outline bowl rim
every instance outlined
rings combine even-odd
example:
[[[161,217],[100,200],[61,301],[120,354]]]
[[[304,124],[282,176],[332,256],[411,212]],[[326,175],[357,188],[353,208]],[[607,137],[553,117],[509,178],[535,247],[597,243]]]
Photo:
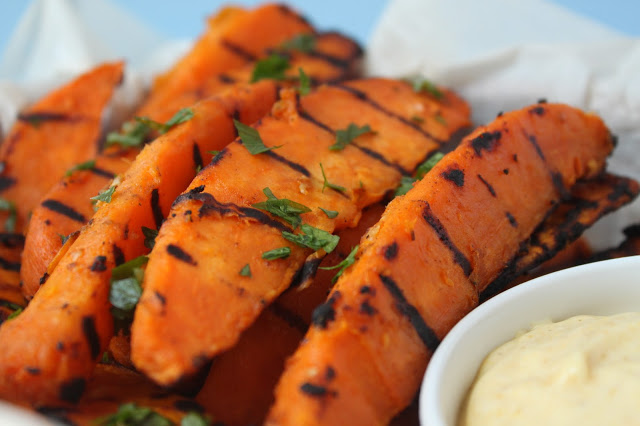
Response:
[[[480,336],[483,329],[489,330],[487,324],[494,323],[500,319],[509,319],[507,313],[514,312],[520,315],[515,309],[518,305],[524,305],[532,295],[539,297],[555,293],[565,297],[570,297],[578,286],[585,282],[594,283],[601,278],[615,276],[618,280],[610,280],[605,291],[602,285],[591,284],[584,300],[610,293],[610,298],[615,299],[615,292],[608,291],[609,285],[623,289],[628,286],[632,290],[631,281],[636,280],[640,296],[640,255],[605,260],[564,269],[528,281],[503,292],[485,302],[477,307],[459,321],[444,338],[430,360],[422,382],[419,399],[419,415],[421,424],[432,426],[451,426],[455,424],[447,421],[448,416],[442,402],[442,388],[448,386],[445,376],[452,363],[460,363],[459,359],[464,356],[473,360],[467,363],[466,370],[474,372],[471,378],[467,377],[464,394],[465,394],[481,362],[491,350],[500,344],[515,337],[515,333],[530,326],[534,322],[548,319],[557,320],[567,318],[581,313],[584,301],[575,306],[557,300],[545,306],[524,309],[521,317],[502,327],[511,330],[510,337],[501,332],[502,337],[488,335],[488,343],[479,345],[478,353],[471,355],[460,355],[459,347],[464,347],[474,332]],[[535,309],[542,311],[538,317],[528,318]],[[458,410],[462,398],[457,398]],[[604,315],[608,312],[595,312]],[[593,300],[587,307],[594,305]],[[468,364],[473,364],[473,368],[469,368]]]

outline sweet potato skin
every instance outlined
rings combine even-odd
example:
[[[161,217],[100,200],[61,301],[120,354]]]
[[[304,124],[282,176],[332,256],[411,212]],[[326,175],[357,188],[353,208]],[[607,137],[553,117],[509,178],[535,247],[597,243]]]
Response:
[[[358,262],[343,275],[325,303],[323,313],[309,330],[302,345],[290,360],[276,390],[276,400],[266,424],[385,424],[413,398],[432,352],[450,328],[478,303],[479,292],[495,277],[542,220],[553,205],[562,199],[577,180],[592,177],[601,172],[613,144],[607,129],[597,117],[585,114],[564,105],[550,104],[536,106],[503,115],[490,125],[479,129],[465,139],[459,148],[444,157],[428,175],[405,195],[391,202],[381,220],[362,241]]]
[[[194,116],[145,147],[125,174],[113,195],[111,202],[100,207],[89,225],[85,227],[23,313],[0,328],[0,396],[10,400],[22,400],[37,405],[57,403],[74,403],[80,396],[97,360],[113,335],[113,326],[108,296],[110,271],[116,263],[129,260],[146,253],[141,227],[155,228],[167,213],[174,199],[195,175],[195,166],[192,161],[193,145],[197,143],[204,161],[210,160],[209,150],[220,149],[235,137],[232,116],[251,122],[264,114],[274,100],[276,92],[273,82],[265,81],[250,87],[234,87],[230,92],[193,106]],[[39,368],[39,375],[29,374],[25,367]]]

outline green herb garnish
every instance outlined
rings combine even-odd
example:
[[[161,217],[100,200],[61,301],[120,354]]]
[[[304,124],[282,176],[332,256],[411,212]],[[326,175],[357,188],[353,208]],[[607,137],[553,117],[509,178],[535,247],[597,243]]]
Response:
[[[416,170],[415,177],[406,176],[402,176],[400,185],[396,189],[395,196],[404,195],[412,188],[414,183],[422,179],[445,155],[441,153],[437,152],[432,155],[426,160],[418,166]]]
[[[212,150],[210,151],[206,151],[210,154],[214,156],[218,155],[221,151],[219,150]]]
[[[282,44],[282,48],[286,50],[295,50],[299,51],[303,53],[308,53],[312,51],[315,47],[316,41],[316,37],[312,34],[306,34],[298,35],[287,41]]]
[[[94,204],[99,201],[110,203],[112,198],[112,196],[116,188],[116,185],[112,185],[107,189],[103,191],[102,191],[97,195],[93,197],[90,198]]]
[[[186,414],[181,420],[180,426],[207,426],[211,424],[211,421],[206,417],[199,413],[191,411]]]
[[[303,247],[311,248],[316,251],[322,249],[327,253],[332,252],[335,248],[340,240],[339,236],[335,235],[323,230],[314,227],[307,224],[302,224],[300,228],[301,232],[300,235],[285,231],[282,232],[282,237]]]
[[[143,145],[145,139],[153,129],[162,134],[167,132],[176,125],[183,123],[193,118],[194,114],[192,108],[184,108],[176,112],[173,117],[169,119],[166,123],[160,123],[145,117],[136,117],[134,122],[128,122],[124,123],[121,132],[112,132],[107,135],[106,141],[108,146],[114,144],[119,144],[124,147],[138,147]]]
[[[435,120],[442,125],[445,126],[447,125],[447,122],[445,118],[439,113],[434,116]]]
[[[407,82],[411,84],[414,91],[418,93],[424,92],[432,96],[437,99],[441,99],[443,97],[443,93],[439,90],[437,86],[427,79],[422,77],[417,76],[415,77],[406,79]]]
[[[13,319],[20,315],[22,313],[23,309],[22,307],[18,307],[15,311],[10,314],[5,320],[6,321]]]
[[[0,211],[8,211],[8,216],[5,222],[4,227],[7,232],[14,232],[15,230],[17,219],[17,211],[14,202],[7,200],[3,198],[0,198]]]
[[[326,214],[328,218],[332,219],[337,217],[339,213],[338,211],[334,211],[325,209],[321,207],[317,207]]]
[[[319,267],[319,269],[327,270],[340,269],[332,279],[330,282],[335,283],[339,277],[343,274],[343,272],[355,262],[355,256],[359,248],[359,245],[356,245],[349,254],[346,258],[336,265],[329,267]]]
[[[145,247],[151,250],[154,248],[155,242],[155,238],[156,238],[158,234],[158,230],[142,226],[141,229],[142,233],[145,238],[144,243]]]
[[[243,144],[252,155],[255,155],[269,151],[280,147],[281,146],[266,147],[263,142],[258,131],[257,130],[234,119],[233,121],[239,136]]]
[[[368,133],[373,131],[368,124],[360,127],[353,123],[350,123],[346,129],[336,130],[336,142],[328,148],[331,150],[342,150],[357,137],[363,134]]]
[[[268,251],[262,253],[262,258],[266,260],[273,260],[282,258],[286,258],[290,255],[291,251],[289,247],[283,247],[279,248]]]
[[[416,123],[423,123],[424,121],[424,120],[421,116],[415,115],[411,117],[411,120]]]
[[[311,89],[311,81],[310,79],[303,70],[304,69],[300,68],[298,69],[299,73],[299,85],[297,89],[298,93],[302,96],[304,96],[310,93]]]
[[[346,188],[329,182],[326,176],[322,163],[319,163],[324,181],[323,185],[322,192],[324,192],[324,189],[328,187],[337,191],[341,192],[345,192]]]
[[[268,187],[264,187],[263,192],[267,197],[266,201],[251,205],[254,207],[268,212],[283,219],[290,224],[296,229],[301,223],[300,214],[306,213],[311,211],[311,209],[301,204],[288,199],[278,199]]]
[[[145,125],[150,129],[155,130],[162,134],[168,132],[172,127],[190,120],[194,114],[192,109],[188,108],[184,108],[176,112],[173,117],[169,119],[166,123],[160,123],[146,117],[135,117],[136,121]]]
[[[239,274],[242,276],[248,277],[252,277],[250,266],[251,265],[247,264],[240,270]]]
[[[141,267],[148,262],[148,256],[140,256],[112,269],[112,274],[110,282],[110,286],[109,299],[112,306],[111,311],[114,317],[115,324],[117,330],[124,328],[132,321],[134,310],[142,293],[141,283],[144,277],[144,271]]]
[[[290,64],[288,58],[277,53],[273,53],[265,58],[256,62],[256,64],[253,70],[250,82],[253,83],[263,79],[283,80],[286,78],[285,71],[290,68]]]
[[[82,170],[89,170],[94,168],[95,164],[95,160],[90,160],[76,165],[67,170],[66,174],[65,172],[65,177],[67,177],[71,176],[74,172]]]
[[[139,406],[134,403],[128,403],[120,406],[117,413],[107,416],[97,420],[97,424],[105,426],[172,426],[173,423],[168,419],[151,409],[151,408]]]

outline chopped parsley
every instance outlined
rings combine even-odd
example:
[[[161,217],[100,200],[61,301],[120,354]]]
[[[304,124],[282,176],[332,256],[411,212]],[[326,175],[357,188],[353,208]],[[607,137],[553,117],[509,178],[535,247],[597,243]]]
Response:
[[[406,79],[407,82],[411,84],[414,91],[418,93],[424,92],[439,100],[443,97],[443,93],[439,90],[437,86],[427,79],[422,77],[417,76],[415,77]]]
[[[416,123],[423,123],[424,121],[424,120],[421,116],[415,115],[411,117],[411,120]]]
[[[266,152],[273,149],[279,148],[281,146],[267,147],[265,145],[261,138],[259,133],[256,129],[242,123],[234,119],[233,121],[236,129],[241,140],[243,144],[252,155],[255,155]]]
[[[346,188],[329,182],[326,176],[322,163],[319,163],[322,174],[324,180],[323,185],[322,192],[324,192],[325,188],[329,187],[331,189],[341,192],[345,192]]]
[[[94,204],[99,201],[110,203],[114,192],[116,188],[116,185],[112,185],[107,189],[101,192],[97,195],[93,197],[89,198],[94,202]]]
[[[142,268],[148,261],[148,256],[140,256],[112,269],[112,274],[110,282],[109,300],[112,306],[111,310],[115,322],[116,330],[125,328],[133,319],[134,310],[142,293],[142,289],[141,284],[144,277],[144,271]]]
[[[135,117],[136,121],[148,127],[149,129],[157,131],[162,134],[166,133],[172,128],[177,125],[188,121],[192,118],[194,114],[192,109],[188,108],[184,108],[176,112],[173,117],[169,119],[166,123],[157,122],[147,117]]]
[[[325,209],[321,207],[318,207],[319,209],[325,213],[328,218],[332,219],[337,217],[339,213],[338,211],[334,211]]]
[[[145,238],[144,243],[145,247],[151,250],[154,248],[155,244],[155,240],[158,234],[158,230],[142,226],[141,229],[142,233]]]
[[[288,58],[282,55],[276,53],[272,53],[267,57],[256,62],[256,64],[253,70],[250,82],[253,83],[263,79],[283,80],[286,78],[285,71],[289,69],[290,65]]]
[[[367,124],[361,127],[360,127],[353,123],[350,123],[346,129],[336,130],[336,142],[328,148],[331,150],[342,150],[350,143],[356,138],[361,135],[367,133],[372,132],[371,127]]]
[[[316,251],[322,249],[327,253],[332,252],[335,248],[340,240],[339,236],[335,235],[323,230],[314,227],[307,224],[302,224],[300,228],[301,232],[300,235],[285,231],[282,232],[282,236],[287,240],[295,243],[300,246],[310,248]]]
[[[221,151],[219,150],[212,150],[210,151],[206,151],[210,154],[214,156],[218,155]]]
[[[207,426],[211,424],[211,421],[206,417],[196,412],[191,411],[186,414],[181,420],[180,426]]]
[[[262,253],[262,258],[266,260],[273,260],[282,258],[286,258],[290,255],[291,251],[289,247],[282,247],[267,251]]]
[[[17,211],[14,202],[7,200],[3,198],[0,198],[0,211],[8,211],[8,216],[5,222],[4,227],[7,232],[14,232],[15,230],[17,219]]]
[[[252,277],[250,266],[251,265],[247,264],[243,266],[244,267],[240,270],[239,274],[242,276],[248,277]]]
[[[304,53],[310,53],[315,48],[316,42],[316,37],[312,34],[307,33],[298,35],[287,41],[282,44],[283,49],[291,51],[295,50]]]
[[[170,420],[159,414],[150,408],[136,405],[135,403],[127,403],[121,405],[116,413],[102,418],[98,419],[96,423],[105,426],[172,426],[173,424]]]
[[[175,126],[191,119],[194,115],[192,108],[184,108],[179,110],[176,114],[165,123],[160,123],[145,117],[136,117],[135,121],[123,123],[121,132],[112,132],[107,135],[106,142],[106,146],[118,144],[124,147],[137,147],[142,146],[146,138],[153,129],[162,134],[165,133]]]
[[[417,167],[415,177],[406,176],[402,176],[400,185],[396,189],[395,196],[405,195],[413,186],[415,182],[420,180],[445,156],[441,152],[436,152],[425,161]]]
[[[13,319],[20,315],[22,313],[23,309],[22,307],[18,307],[4,320],[7,321]]]
[[[327,270],[340,269],[335,275],[330,282],[335,283],[345,270],[352,265],[355,261],[355,256],[359,248],[359,245],[356,245],[351,251],[347,257],[339,263],[333,266],[329,267],[320,267],[319,269]]]
[[[67,236],[63,235],[58,233],[58,235],[61,241],[62,245],[64,245],[68,240],[72,234],[71,234]]]
[[[299,74],[299,85],[297,89],[298,93],[302,96],[304,96],[310,93],[311,89],[311,81],[309,77],[304,71],[302,68],[298,68]]]
[[[445,126],[447,125],[447,122],[445,118],[439,113],[437,113],[434,118],[435,118],[436,121],[442,125]]]
[[[264,187],[263,192],[267,197],[266,201],[254,204],[252,206],[259,209],[264,210],[272,214],[281,218],[291,225],[296,229],[301,223],[300,214],[306,213],[311,211],[311,209],[301,204],[288,199],[278,199],[268,187]]]
[[[94,168],[95,164],[95,160],[90,160],[76,165],[67,170],[65,174],[65,178],[71,176],[74,172],[82,170],[89,170]]]

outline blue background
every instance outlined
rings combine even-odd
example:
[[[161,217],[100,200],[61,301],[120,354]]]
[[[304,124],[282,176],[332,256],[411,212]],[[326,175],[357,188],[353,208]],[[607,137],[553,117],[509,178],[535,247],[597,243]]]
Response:
[[[112,0],[159,33],[169,38],[192,38],[197,36],[204,26],[204,18],[229,1],[213,0],[191,0],[182,2],[162,0]],[[386,0],[290,0],[285,2],[293,6],[307,16],[320,29],[336,29],[354,37],[365,45],[386,5]],[[600,22],[631,36],[640,37],[640,0],[553,0],[554,2]],[[17,23],[28,5],[30,1],[4,0],[0,8],[0,53],[4,52],[5,47]],[[234,0],[237,4],[253,5],[264,2],[264,0]]]

